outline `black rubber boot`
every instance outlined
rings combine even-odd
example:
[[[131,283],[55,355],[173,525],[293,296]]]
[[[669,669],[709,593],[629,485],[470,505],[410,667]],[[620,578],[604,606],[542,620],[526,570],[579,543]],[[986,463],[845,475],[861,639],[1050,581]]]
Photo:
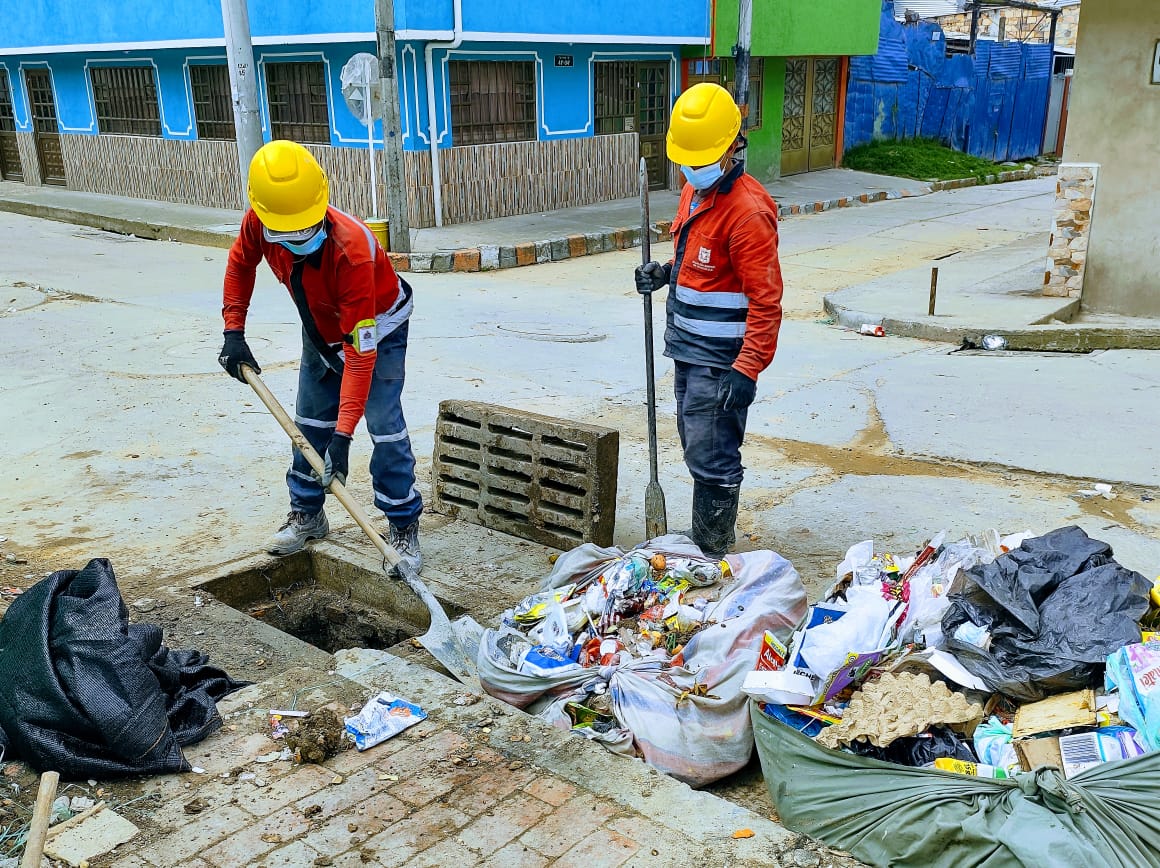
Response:
[[[721,559],[735,544],[735,524],[738,511],[740,486],[715,486],[695,482],[693,493],[692,531],[689,535],[708,558]]]

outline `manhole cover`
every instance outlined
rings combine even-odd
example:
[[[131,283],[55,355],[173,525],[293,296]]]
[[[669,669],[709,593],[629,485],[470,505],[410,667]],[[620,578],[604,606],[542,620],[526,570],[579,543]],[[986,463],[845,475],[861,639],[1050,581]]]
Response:
[[[539,323],[515,323],[507,325],[499,325],[495,327],[500,331],[526,339],[539,341],[573,343],[599,342],[607,338],[607,334],[590,330],[584,330],[576,332],[565,331],[554,325]]]

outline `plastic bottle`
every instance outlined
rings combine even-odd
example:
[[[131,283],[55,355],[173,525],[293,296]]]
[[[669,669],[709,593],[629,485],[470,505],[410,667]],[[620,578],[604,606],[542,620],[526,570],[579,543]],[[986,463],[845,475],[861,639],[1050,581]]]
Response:
[[[1009,774],[1003,769],[990,765],[949,758],[937,758],[933,764],[934,768],[947,772],[993,779],[1007,779]]]

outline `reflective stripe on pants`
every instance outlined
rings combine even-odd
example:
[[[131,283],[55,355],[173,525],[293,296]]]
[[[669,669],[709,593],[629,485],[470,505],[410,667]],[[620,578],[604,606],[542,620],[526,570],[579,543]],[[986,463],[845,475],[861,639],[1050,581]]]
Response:
[[[393,526],[406,527],[418,519],[423,509],[423,500],[415,484],[415,461],[401,404],[409,323],[404,323],[379,342],[372,384],[365,409],[365,419],[373,444],[370,470],[376,505],[384,512]],[[295,417],[331,426],[322,428],[319,424],[300,424],[299,428],[318,452],[324,456],[338,415],[341,378],[328,369],[304,334]],[[312,476],[308,461],[295,450],[291,467],[286,476],[292,509],[312,515],[322,510],[326,492]]]

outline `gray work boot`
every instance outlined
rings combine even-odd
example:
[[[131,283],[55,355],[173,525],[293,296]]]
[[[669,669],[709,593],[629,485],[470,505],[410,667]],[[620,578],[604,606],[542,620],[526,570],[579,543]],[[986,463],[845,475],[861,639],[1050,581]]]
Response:
[[[415,522],[404,528],[398,528],[393,525],[389,525],[389,542],[399,554],[403,563],[408,565],[417,576],[422,568],[422,559],[419,541],[419,521]],[[389,571],[391,576],[399,577],[398,568],[393,568]]]
[[[295,553],[303,549],[308,540],[325,538],[329,531],[329,525],[325,513],[321,511],[314,515],[292,510],[281,527],[271,538],[267,546],[267,551],[272,555],[283,556]]]
[[[717,486],[694,482],[692,528],[688,535],[702,550],[706,557],[720,560],[735,544],[735,526],[739,503],[740,486]]]

